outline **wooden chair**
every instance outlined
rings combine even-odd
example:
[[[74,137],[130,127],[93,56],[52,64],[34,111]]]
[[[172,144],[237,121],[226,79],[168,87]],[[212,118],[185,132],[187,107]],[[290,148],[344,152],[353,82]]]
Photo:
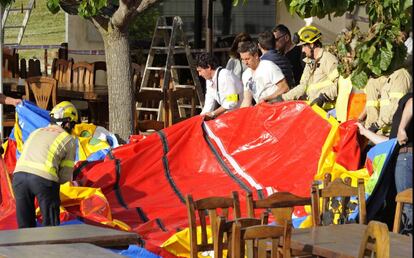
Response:
[[[263,225],[268,224],[269,210],[272,215],[275,221],[278,225],[283,225],[287,222],[291,222],[294,209],[295,206],[311,205],[311,198],[307,197],[300,197],[295,195],[288,192],[276,192],[263,199],[259,200],[253,200],[252,193],[248,193],[246,197],[247,203],[247,212],[249,217],[257,217],[254,210],[261,210],[261,220]],[[311,257],[311,253],[301,251],[295,250],[291,250],[292,255],[296,257]]]
[[[191,88],[180,88],[178,89],[168,91],[169,109],[171,113],[170,117],[171,121],[170,124],[174,124],[186,119],[187,117],[184,106],[186,106],[186,102],[192,103],[188,105],[190,108],[190,112],[189,117],[195,116],[196,102],[196,94],[195,89]]]
[[[28,71],[27,78],[39,76],[42,76],[40,65],[40,60],[34,59],[29,59],[28,64]]]
[[[73,64],[72,69],[72,87],[76,90],[88,92],[93,91],[94,79],[94,73],[95,69],[94,67],[94,63],[80,62],[78,62]]]
[[[403,206],[406,204],[413,204],[413,189],[409,188],[397,194],[396,199],[396,203],[397,203],[394,221],[393,230],[394,233],[399,233],[401,224]]]
[[[248,193],[246,198],[247,202],[247,210],[248,216],[253,218],[258,216],[255,216],[255,210],[259,209],[262,210],[262,224],[268,224],[268,209],[272,214],[277,224],[283,225],[285,221],[291,220],[293,211],[295,206],[311,205],[311,198],[304,197],[300,197],[287,192],[275,192],[266,198],[259,200],[254,200],[252,194],[253,193]]]
[[[70,87],[72,77],[72,73],[73,59],[69,60],[63,59],[59,59],[55,58],[52,63],[52,77],[58,81],[58,87]]]
[[[53,78],[42,76],[38,76],[36,77],[31,77],[26,79],[25,92],[25,99],[30,100],[35,100],[36,105],[43,109],[50,110],[56,105],[56,95],[57,81]]]
[[[155,130],[159,130],[164,128],[164,124],[161,120],[161,115],[163,104],[163,96],[160,91],[146,90],[145,91],[137,92],[135,100],[136,100],[136,105],[134,117],[134,125],[136,133],[145,132],[150,129]]]
[[[325,181],[323,189],[319,189],[318,184],[314,182],[311,189],[312,209],[312,214],[313,226],[327,225],[335,223],[333,222],[335,214],[339,213],[340,217],[339,224],[351,223],[348,217],[350,213],[351,207],[353,205],[350,201],[350,197],[356,196],[358,200],[359,222],[361,224],[366,224],[366,208],[364,184],[363,179],[358,179],[357,187],[352,187],[351,184],[350,178],[345,179],[345,183],[340,177],[329,183]],[[320,198],[322,198],[322,204]]]
[[[268,257],[267,253],[269,249],[268,244],[269,240],[271,240],[270,255],[271,258],[279,257],[279,246],[282,245],[282,254],[284,258],[291,258],[290,248],[292,229],[292,225],[290,221],[286,221],[283,226],[269,225],[262,225],[247,227],[244,228],[237,222],[233,224],[232,235],[232,245],[231,254],[233,258],[241,258],[245,257],[245,253],[246,241],[252,241],[254,242],[250,245],[253,250],[253,258],[264,257]],[[283,243],[280,241],[283,236]]]
[[[231,257],[232,234],[233,224],[237,222],[242,228],[257,225],[261,225],[261,220],[254,218],[239,218],[232,220],[228,220],[220,215],[218,222],[217,234],[216,237],[217,241],[214,242],[214,257],[223,257],[223,251],[227,248],[227,257]]]
[[[388,227],[386,224],[376,221],[370,221],[367,227],[363,238],[360,246],[358,258],[372,257],[381,258],[390,258],[390,243]]]
[[[3,67],[3,77],[8,78],[19,78],[19,61],[18,54],[3,51],[3,63],[2,61]]]
[[[227,219],[229,218],[229,209],[232,209],[233,213],[233,219],[240,218],[240,206],[238,194],[237,192],[232,192],[232,197],[216,197],[218,196],[204,198],[194,201],[192,195],[186,195],[186,203],[189,223],[190,241],[190,258],[197,258],[199,252],[214,250],[214,242],[218,240],[216,238],[218,229],[218,220],[220,215]],[[213,241],[208,241],[207,234],[207,221],[210,221],[211,231],[211,236],[213,237]],[[196,214],[198,214],[198,219],[201,230],[201,240],[197,240],[197,219]]]

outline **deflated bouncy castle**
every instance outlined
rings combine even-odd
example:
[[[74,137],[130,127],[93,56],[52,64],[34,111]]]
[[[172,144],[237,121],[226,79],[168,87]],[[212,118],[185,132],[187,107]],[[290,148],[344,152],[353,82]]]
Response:
[[[196,116],[147,136],[131,136],[129,143],[119,147],[112,133],[90,124],[79,124],[73,134],[78,140],[78,160],[74,174],[76,183],[69,182],[61,186],[61,222],[79,219],[86,223],[98,223],[119,229],[138,233],[145,241],[145,248],[163,257],[189,256],[188,241],[182,239],[188,225],[187,212],[184,199],[187,194],[192,194],[195,199],[211,196],[229,196],[232,191],[239,191],[243,217],[247,214],[244,207],[246,194],[252,192],[255,199],[265,197],[274,192],[289,192],[299,196],[310,197],[310,185],[315,180],[322,180],[327,171],[335,178],[351,177],[354,184],[359,177],[365,179],[368,202],[376,193],[377,187],[395,144],[395,139],[375,147],[369,152],[365,168],[360,169],[360,149],[355,121],[350,121],[340,124],[317,106],[312,107],[302,100],[272,104],[265,103],[229,112],[213,120],[204,121],[202,116]],[[13,198],[10,183],[12,172],[21,147],[31,131],[48,123],[47,113],[26,102],[17,108],[18,118],[13,132],[5,146],[4,161],[0,175],[1,183],[0,229],[16,228]],[[311,223],[308,207],[295,209],[293,217],[295,227],[310,227]],[[31,124],[34,114],[39,114],[35,121],[44,122]]]

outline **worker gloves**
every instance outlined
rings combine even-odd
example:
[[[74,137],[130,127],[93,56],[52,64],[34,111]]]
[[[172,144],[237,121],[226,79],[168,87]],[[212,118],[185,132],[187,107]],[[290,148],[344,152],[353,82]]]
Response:
[[[321,93],[318,97],[313,100],[310,105],[311,105],[311,106],[316,104],[317,106],[321,107],[325,104],[323,103],[329,102],[331,101],[329,97],[324,93]]]

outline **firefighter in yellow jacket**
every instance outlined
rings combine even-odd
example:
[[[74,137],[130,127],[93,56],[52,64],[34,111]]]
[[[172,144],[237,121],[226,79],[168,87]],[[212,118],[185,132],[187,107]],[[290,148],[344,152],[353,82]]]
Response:
[[[326,110],[334,108],[334,101],[337,95],[337,81],[339,75],[337,69],[338,60],[334,55],[323,49],[321,41],[321,33],[318,28],[311,26],[306,26],[298,31],[300,42],[298,45],[302,45],[302,51],[306,54],[306,58],[304,59],[305,67],[299,85],[282,95],[282,100],[293,100],[302,99],[311,101],[311,104],[316,104]]]
[[[13,189],[16,201],[16,215],[19,228],[36,227],[36,222],[34,198],[37,198],[42,216],[42,222],[43,226],[54,226],[60,224],[59,213],[60,215],[60,200],[59,193],[61,184],[72,180],[74,163],[76,150],[76,143],[74,138],[69,134],[78,120],[78,113],[73,104],[67,101],[63,101],[54,107],[50,114],[51,120],[51,124],[46,127],[38,129],[31,133],[24,145],[22,153],[16,164],[13,179]]]
[[[365,127],[374,132],[380,131],[379,134],[388,135],[390,131],[393,116],[398,106],[399,100],[407,93],[412,90],[411,86],[412,78],[406,68],[401,68],[396,70],[388,76],[385,75],[377,78],[370,78],[366,86],[365,91],[367,96],[367,100],[364,112],[360,116],[360,121],[365,120]]]

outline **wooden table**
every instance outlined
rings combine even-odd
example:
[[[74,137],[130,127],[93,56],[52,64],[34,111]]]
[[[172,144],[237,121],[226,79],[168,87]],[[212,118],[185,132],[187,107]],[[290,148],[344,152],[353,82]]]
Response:
[[[0,257],[17,258],[25,257],[36,258],[53,258],[57,257],[62,258],[84,258],[91,257],[110,258],[125,257],[105,249],[91,244],[83,243],[77,243],[75,244],[62,244],[40,245],[27,245],[0,247]]]
[[[84,224],[78,224],[76,225],[72,225],[48,227],[42,227],[0,231],[0,246],[29,245],[52,244],[84,243],[89,243],[104,247],[108,247],[127,246],[131,244],[140,244],[140,237],[135,233],[122,231],[101,227]]]
[[[367,226],[359,224],[346,224],[344,225],[337,225],[323,226],[314,228],[302,229],[294,229],[291,241],[291,248],[297,250],[305,251],[322,257],[335,258],[354,258],[358,257],[359,248]],[[390,257],[395,258],[405,258],[412,257],[413,251],[412,238],[407,236],[390,232]]]

